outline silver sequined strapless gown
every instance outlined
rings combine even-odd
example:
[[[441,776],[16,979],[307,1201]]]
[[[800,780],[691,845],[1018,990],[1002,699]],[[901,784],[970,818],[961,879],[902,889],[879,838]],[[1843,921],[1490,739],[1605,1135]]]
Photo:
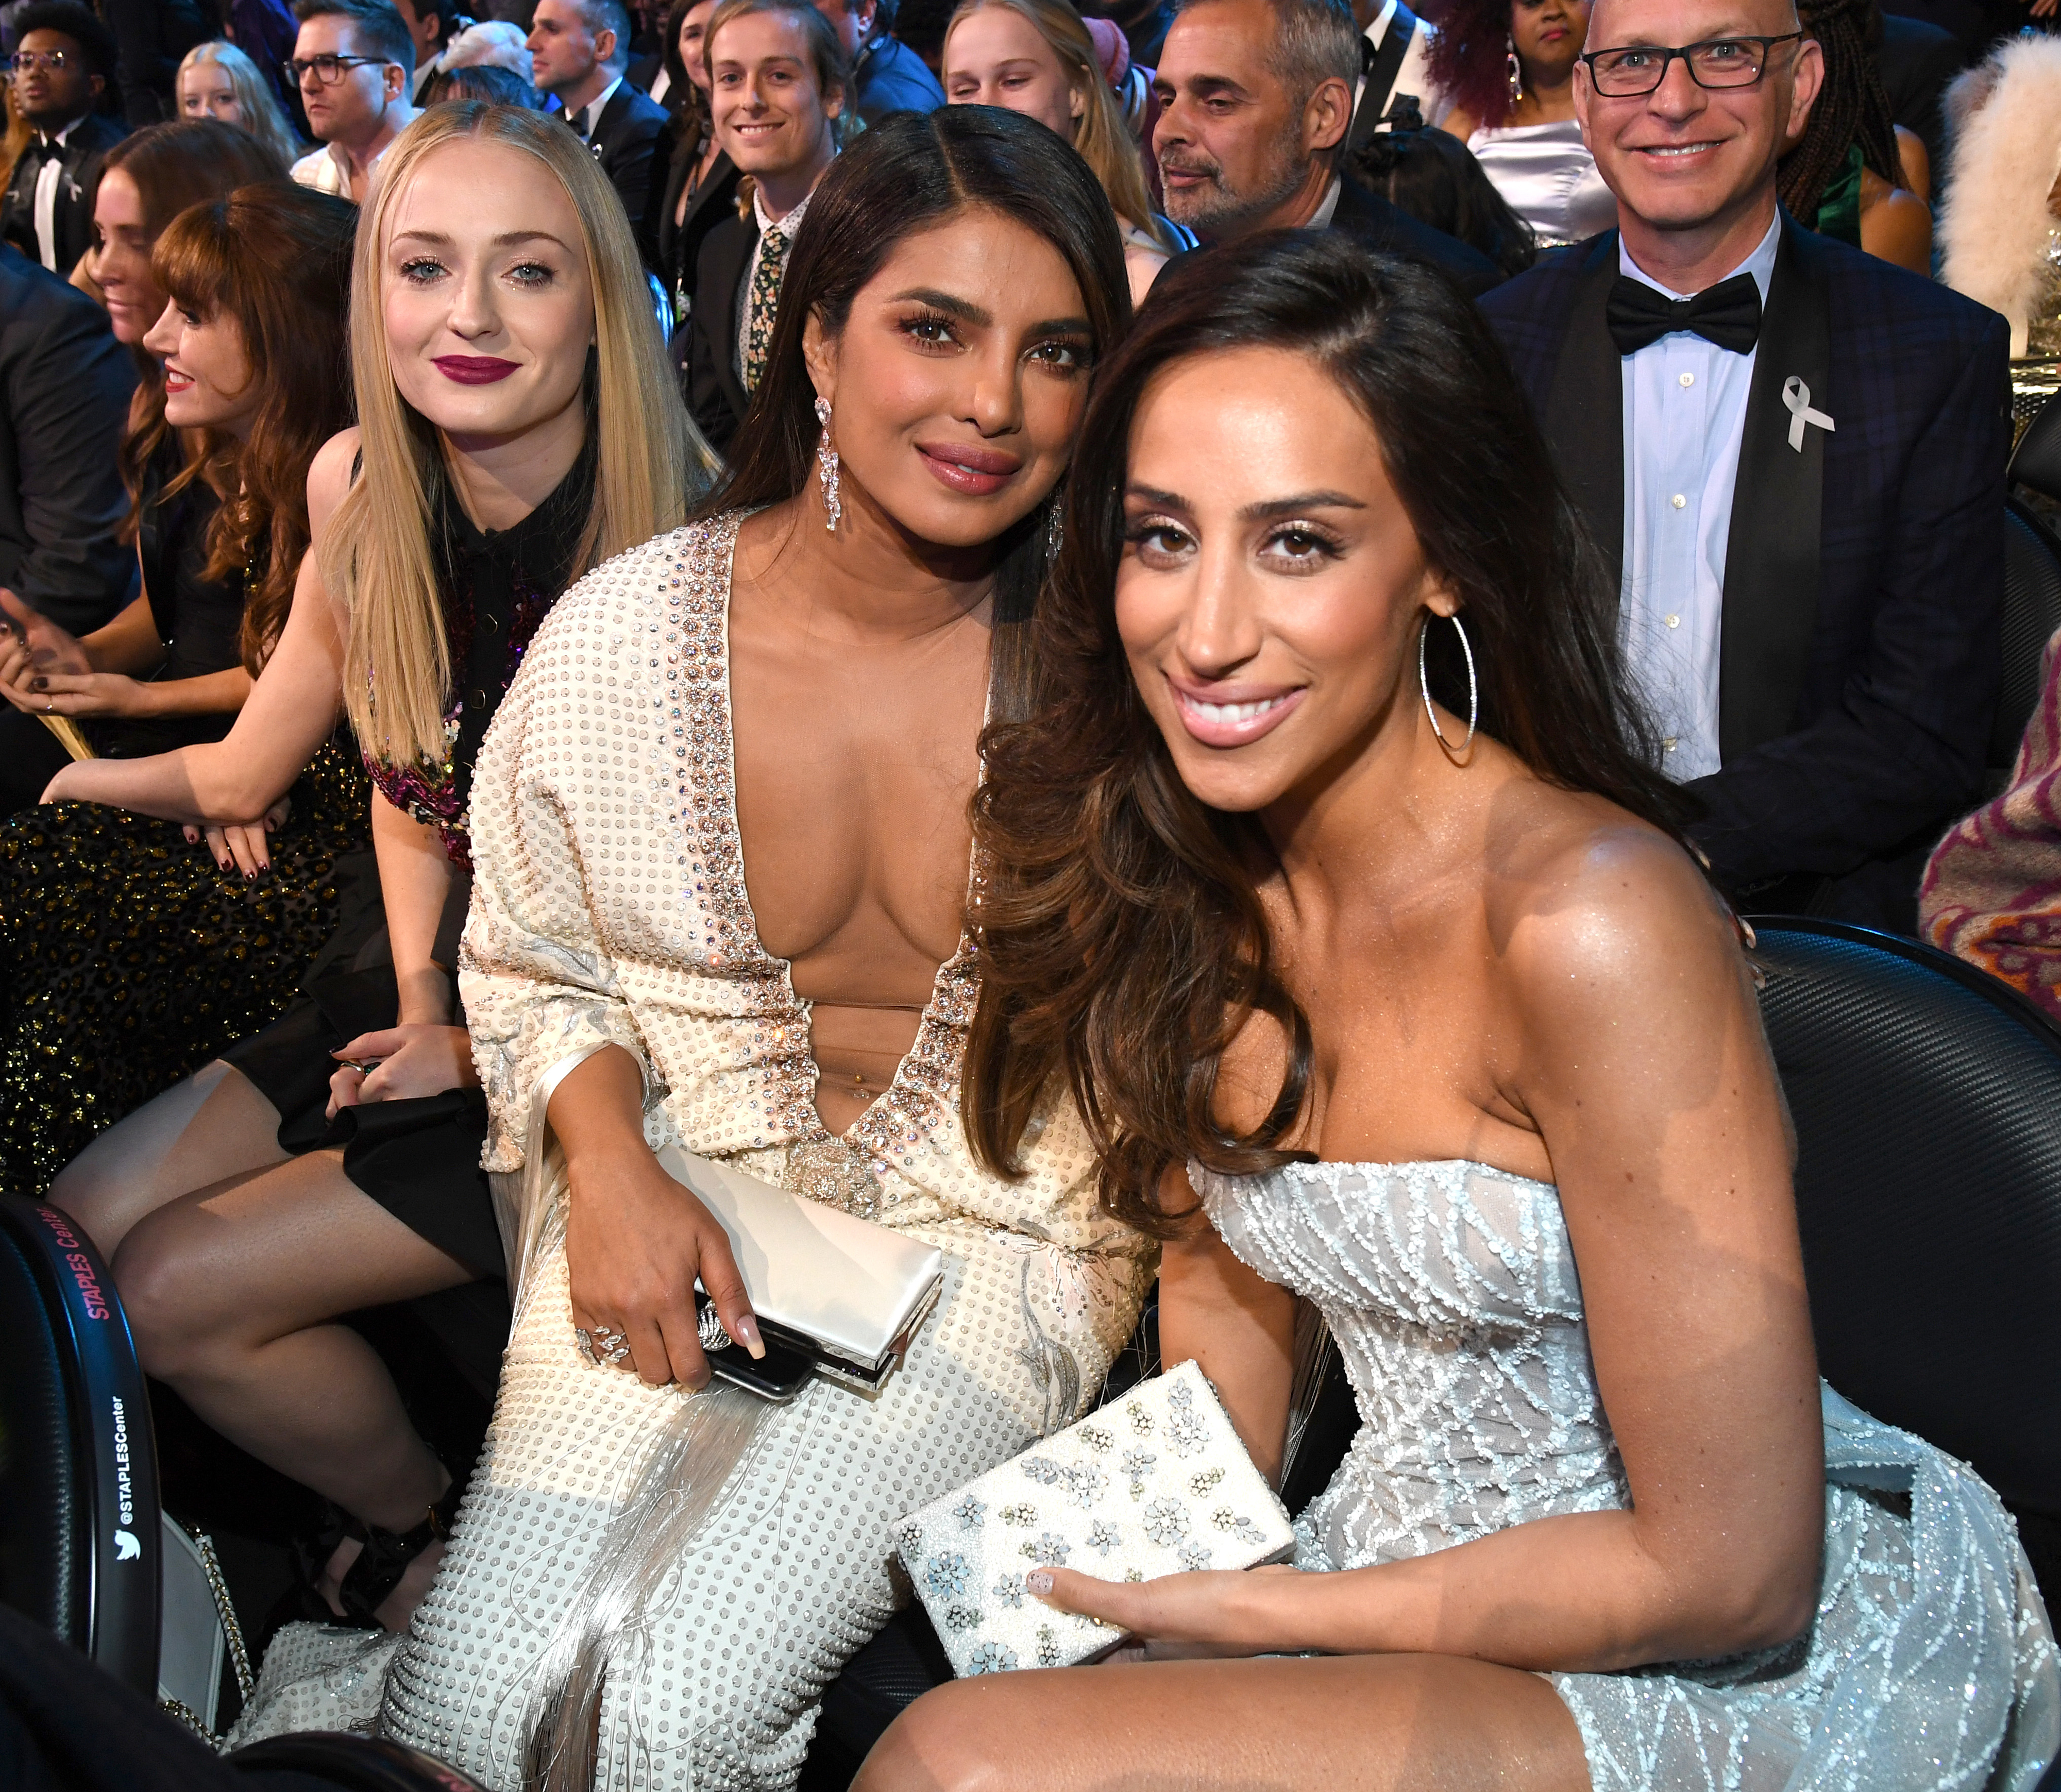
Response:
[[[1299,1567],[1336,1570],[1425,1554],[1534,1518],[1627,1506],[1629,1490],[1594,1378],[1575,1262],[1555,1188],[1471,1162],[1295,1166],[1235,1178],[1189,1170],[1213,1222],[1242,1261],[1315,1303],[1338,1342],[1363,1423],[1335,1478],[1299,1520]],[[2028,1792],[2061,1740],[2061,1683],[2051,1631],[2006,1511],[1974,1473],[1919,1439],[1872,1419],[1824,1390],[1827,1488],[1823,1572],[1818,1612],[1807,1636],[1787,1649],[1715,1662],[1675,1663],[1626,1673],[1548,1675],[1579,1726],[1596,1792],[1865,1788],[1899,1792]]]

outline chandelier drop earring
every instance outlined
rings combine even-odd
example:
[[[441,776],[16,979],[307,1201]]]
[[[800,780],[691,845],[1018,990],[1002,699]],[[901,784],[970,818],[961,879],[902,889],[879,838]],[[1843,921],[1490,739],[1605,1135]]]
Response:
[[[1064,542],[1063,506],[1060,494],[1055,490],[1047,502],[1045,518],[1046,556],[1048,570],[1056,563]]]
[[[1436,738],[1450,758],[1463,762],[1475,735],[1479,715],[1479,693],[1475,666],[1469,639],[1457,614],[1449,618],[1458,634],[1466,660],[1469,682],[1470,714],[1466,738],[1457,749],[1446,739],[1439,728],[1429,687],[1426,662],[1426,643],[1432,616],[1427,615],[1420,631],[1419,654],[1420,686],[1427,715]]]
[[[1514,35],[1507,34],[1507,79],[1510,104],[1513,109],[1521,103],[1523,95],[1521,62],[1515,48]]]
[[[842,509],[839,492],[839,457],[831,441],[829,426],[833,410],[828,402],[819,396],[814,402],[814,412],[822,428],[816,452],[818,463],[818,475],[826,510],[826,531],[834,534],[841,520]]]

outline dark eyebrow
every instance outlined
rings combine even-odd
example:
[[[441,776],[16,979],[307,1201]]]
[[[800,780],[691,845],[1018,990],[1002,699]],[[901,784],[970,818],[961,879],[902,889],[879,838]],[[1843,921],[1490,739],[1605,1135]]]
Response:
[[[1320,490],[1259,502],[1243,507],[1239,514],[1242,520],[1260,522],[1325,508],[1367,509],[1365,502],[1336,491]],[[1162,508],[1187,512],[1192,509],[1188,501],[1179,494],[1132,482],[1127,489],[1126,497],[1138,498]]]
[[[1199,76],[1189,83],[1191,92],[1200,97],[1209,97],[1220,94],[1228,94],[1241,98],[1247,97],[1247,90],[1239,82],[1227,76]]]
[[[934,289],[920,288],[906,290],[894,295],[890,302],[919,302],[977,326],[989,326],[994,322],[991,314],[969,300]]]

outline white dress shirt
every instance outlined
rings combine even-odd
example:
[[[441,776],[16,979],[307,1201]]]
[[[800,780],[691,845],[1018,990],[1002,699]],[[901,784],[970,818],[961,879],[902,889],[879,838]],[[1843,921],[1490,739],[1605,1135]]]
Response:
[[[1436,124],[1451,108],[1432,87],[1427,70],[1427,52],[1436,29],[1419,14],[1416,34],[1407,50],[1390,93],[1416,95],[1427,123]],[[1398,0],[1386,0],[1363,34],[1375,50],[1380,50],[1397,10]],[[1355,82],[1351,117],[1357,118],[1367,82],[1364,72]]]
[[[289,176],[297,185],[349,200],[353,199],[350,162],[341,146],[324,142],[291,165]],[[370,201],[372,182],[388,150],[383,148],[368,164],[366,199]]]
[[[45,268],[66,275],[71,270],[58,268],[55,213],[58,194],[64,175],[62,150],[82,118],[74,120],[52,137],[44,138],[46,158],[38,170],[33,198],[33,217],[39,259]]]
[[[623,77],[619,75],[578,114],[566,113],[567,122],[582,138],[590,140],[592,130],[618,88],[622,85]]]
[[[1720,770],[1719,692],[1723,582],[1738,466],[1757,350],[1743,355],[1723,350],[1685,330],[1663,337],[1622,362],[1625,539],[1618,638],[1627,664],[1645,698],[1663,738],[1662,770],[1678,782]],[[1765,306],[1779,241],[1779,217],[1752,254],[1733,272],[1751,275]],[[1620,271],[1673,299],[1688,297],[1663,286],[1635,264],[1620,238]]]

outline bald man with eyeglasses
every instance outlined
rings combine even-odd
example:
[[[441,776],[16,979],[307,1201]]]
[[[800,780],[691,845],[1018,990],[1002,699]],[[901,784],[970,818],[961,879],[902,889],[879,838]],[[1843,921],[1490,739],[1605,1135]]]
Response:
[[[1617,573],[1619,646],[1654,718],[1660,766],[1705,805],[1695,834],[1721,887],[1744,910],[1811,912],[1910,934],[1925,854],[1948,824],[1979,799],[1999,674],[2007,424],[2006,326],[1997,315],[1928,281],[1805,229],[1777,202],[1777,163],[1801,136],[1823,80],[1823,57],[1787,0],[1596,0],[1575,87],[1584,138],[1619,205],[1620,228],[1555,254],[1480,301],[1527,387],[1567,484]]]

